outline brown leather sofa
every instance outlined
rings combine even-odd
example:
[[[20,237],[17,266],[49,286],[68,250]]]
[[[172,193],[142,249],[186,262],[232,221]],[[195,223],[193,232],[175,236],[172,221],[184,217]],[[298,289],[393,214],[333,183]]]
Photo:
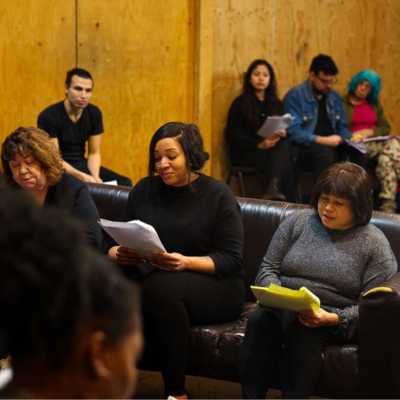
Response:
[[[326,397],[345,398],[355,397],[388,398],[400,398],[400,348],[399,344],[400,330],[400,276],[396,275],[387,286],[393,288],[393,293],[377,293],[361,300],[360,305],[359,338],[358,343],[341,346],[328,346],[323,353],[323,369],[316,394]],[[254,307],[254,298],[248,290],[247,302],[239,319],[230,323],[206,326],[197,326],[192,329],[190,357],[186,371],[190,375],[238,382],[238,362],[239,350],[244,334],[247,313]],[[243,218],[245,236],[244,253],[244,266],[246,282],[248,286],[252,283],[262,258],[277,227],[284,218],[299,209],[307,206],[297,204],[242,198],[238,198]],[[102,218],[117,220],[124,220],[124,212],[129,191],[128,188],[96,184],[90,184],[89,188]],[[389,240],[397,259],[400,260],[400,216],[374,212],[372,222],[382,229]],[[145,369],[157,369],[148,360],[145,364]]]

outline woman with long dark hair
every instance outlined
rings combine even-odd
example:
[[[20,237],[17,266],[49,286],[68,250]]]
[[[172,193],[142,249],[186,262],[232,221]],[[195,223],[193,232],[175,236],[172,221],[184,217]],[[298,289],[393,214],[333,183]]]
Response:
[[[285,130],[278,131],[268,138],[264,138],[258,135],[257,132],[268,116],[283,115],[283,105],[278,96],[277,85],[275,73],[270,63],[262,59],[256,59],[249,66],[244,76],[242,93],[233,102],[229,111],[227,124],[225,130],[226,140],[229,147],[229,157],[234,165],[252,166],[256,167],[259,179],[263,189],[263,198],[283,200],[287,198],[291,200],[292,196],[289,190],[282,186],[282,177],[289,176],[290,156],[289,146]],[[289,188],[292,185],[285,185]]]

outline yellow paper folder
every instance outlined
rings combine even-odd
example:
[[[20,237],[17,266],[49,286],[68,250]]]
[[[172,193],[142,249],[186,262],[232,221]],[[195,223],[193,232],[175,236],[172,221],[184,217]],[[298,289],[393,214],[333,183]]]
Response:
[[[271,307],[296,311],[311,309],[315,311],[320,308],[320,301],[318,297],[305,287],[295,290],[280,286],[275,284],[272,284],[267,287],[251,286],[251,289],[259,302],[262,306]]]

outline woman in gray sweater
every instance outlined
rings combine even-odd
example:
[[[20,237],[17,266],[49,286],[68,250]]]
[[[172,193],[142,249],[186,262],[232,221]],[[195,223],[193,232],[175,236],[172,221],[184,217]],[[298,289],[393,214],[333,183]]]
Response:
[[[305,398],[311,395],[318,380],[322,364],[321,349],[328,344],[348,342],[354,340],[358,319],[358,299],[361,293],[384,282],[397,272],[397,263],[386,237],[378,228],[369,223],[372,213],[372,192],[368,176],[362,168],[348,162],[333,165],[321,174],[314,188],[312,203],[314,209],[299,211],[283,221],[274,235],[256,278],[256,285],[267,286],[273,283],[294,289],[305,286],[320,298],[321,308],[315,312],[308,310],[297,313],[275,309],[259,307],[250,315],[241,354],[241,379],[244,398],[264,398],[277,368],[281,365],[281,381],[284,398]]]

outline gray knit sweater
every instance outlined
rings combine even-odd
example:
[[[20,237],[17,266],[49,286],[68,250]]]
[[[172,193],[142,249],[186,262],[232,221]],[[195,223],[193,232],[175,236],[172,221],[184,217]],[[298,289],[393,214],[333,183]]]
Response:
[[[339,315],[341,329],[348,331],[349,325],[356,326],[358,319],[358,299],[361,293],[384,282],[397,272],[397,263],[388,241],[382,232],[378,228],[371,224],[342,231],[336,231],[325,229],[315,211],[309,209],[296,212],[284,220],[275,233],[262,263],[256,279],[256,284],[260,286],[267,286],[273,283],[295,289],[305,286],[320,298],[322,308]]]

